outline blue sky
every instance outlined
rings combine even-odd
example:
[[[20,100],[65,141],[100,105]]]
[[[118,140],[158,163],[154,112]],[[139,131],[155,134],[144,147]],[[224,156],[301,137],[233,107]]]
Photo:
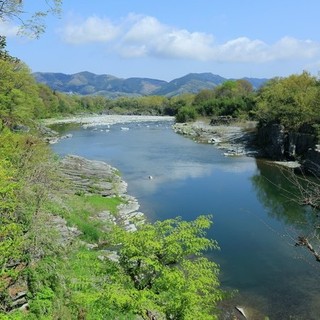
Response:
[[[110,74],[121,78],[136,77],[144,77],[171,80],[192,72],[210,72],[229,78],[255,77],[262,78],[269,78],[277,76],[286,76],[306,70],[317,76],[320,69],[320,0],[241,0],[169,0],[153,1],[147,0],[65,0],[60,18],[50,16],[46,19],[47,29],[38,41],[14,36],[15,22],[0,23],[0,34],[6,34],[8,47],[11,54],[18,57],[29,65],[32,71],[74,73],[82,71],[88,71],[99,74]],[[25,0],[26,10],[32,11],[35,1]],[[37,0],[44,8],[46,0]]]

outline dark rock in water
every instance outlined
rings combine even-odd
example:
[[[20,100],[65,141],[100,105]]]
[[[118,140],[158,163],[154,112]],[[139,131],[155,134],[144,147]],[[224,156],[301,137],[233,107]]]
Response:
[[[257,143],[262,149],[263,155],[271,159],[276,160],[285,160],[284,151],[285,139],[285,135],[284,126],[277,124],[269,124],[259,128],[257,136]]]

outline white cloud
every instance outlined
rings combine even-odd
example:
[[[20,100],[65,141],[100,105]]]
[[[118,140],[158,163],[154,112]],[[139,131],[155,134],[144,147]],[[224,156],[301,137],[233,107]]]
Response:
[[[127,47],[130,46],[133,54],[133,56],[137,56],[136,53],[139,52],[143,55],[159,56],[167,58],[184,58],[199,59],[204,60],[210,56],[211,49],[210,45],[212,41],[212,36],[197,32],[191,33],[183,29],[179,30],[162,24],[156,19],[153,17],[142,17],[140,20],[136,21],[124,35],[120,46],[127,57],[128,55]]]
[[[63,38],[65,42],[72,44],[83,44],[91,42],[107,42],[112,40],[116,38],[119,32],[118,27],[112,24],[109,20],[93,16],[88,18],[80,23],[71,22],[67,24],[63,31]]]
[[[233,39],[221,44],[215,43],[213,35],[207,33],[193,32],[163,24],[154,17],[131,14],[117,24],[113,23],[106,19],[102,19],[97,17],[91,17],[77,24],[70,22],[65,28],[63,32],[63,37],[66,42],[73,44],[83,44],[91,42],[98,42],[107,43],[119,54],[125,57],[154,57],[170,59],[189,59],[203,61],[238,62],[263,63],[271,61],[294,59],[305,59],[320,58],[320,43],[309,40],[301,40],[290,37],[284,37],[273,44],[268,44],[259,39],[250,39],[247,37],[240,37]]]
[[[277,42],[272,48],[274,58],[277,59],[298,58],[304,58],[309,59],[315,57],[319,55],[319,50],[320,44],[316,42],[309,40],[302,40],[296,39],[292,37],[284,37]]]
[[[8,22],[0,20],[0,34],[7,37],[12,37],[17,35],[19,31],[19,27],[12,24]]]
[[[156,18],[148,16],[144,17],[131,15],[131,19],[130,19],[133,23],[123,37],[126,42],[134,42],[138,43],[145,42],[149,42],[153,40],[161,34],[165,34],[169,31],[169,27],[166,26],[160,23]]]
[[[216,50],[217,52],[217,59],[224,61],[249,62],[260,62],[268,60],[268,55],[269,47],[263,41],[257,40],[251,40],[246,37],[240,37],[229,41],[224,44],[217,46]]]

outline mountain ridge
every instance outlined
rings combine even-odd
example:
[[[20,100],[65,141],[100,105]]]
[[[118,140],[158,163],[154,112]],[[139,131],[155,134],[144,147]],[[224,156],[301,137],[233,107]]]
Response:
[[[160,95],[170,97],[186,93],[197,93],[204,89],[211,89],[229,80],[238,80],[236,79],[229,79],[209,72],[203,73],[190,73],[178,78],[168,81],[143,77],[119,78],[109,74],[95,74],[87,71],[84,71],[73,74],[69,74],[48,72],[35,72],[33,75],[37,82],[48,85],[53,90],[68,93],[73,93],[83,95],[102,95],[111,98],[116,98],[120,96],[133,96]],[[244,77],[243,79],[249,81],[256,90],[265,83],[268,79],[264,78],[252,78]]]

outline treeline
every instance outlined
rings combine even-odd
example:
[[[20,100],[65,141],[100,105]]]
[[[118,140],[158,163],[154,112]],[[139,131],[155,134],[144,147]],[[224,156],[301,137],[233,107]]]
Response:
[[[51,90],[48,86],[36,83],[28,67],[23,63],[17,59],[13,58],[8,55],[5,59],[0,59],[0,116],[1,126],[5,126],[12,129],[18,125],[31,125],[32,120],[54,117],[59,117],[73,114],[86,113],[128,114],[173,115],[175,112],[168,99],[163,97],[157,96],[134,98],[120,98],[115,100],[111,100],[100,96],[81,96],[64,94]]]
[[[211,89],[202,90],[197,94],[186,94],[169,98],[162,96],[122,97],[115,99],[110,99],[100,96],[82,96],[61,93],[51,90],[48,86],[36,83],[27,66],[18,60],[11,57],[4,49],[5,43],[0,44],[1,55],[6,58],[0,60],[0,95],[1,103],[0,118],[2,125],[12,127],[26,122],[27,119],[34,119],[64,116],[74,114],[84,113],[166,115],[175,116],[177,122],[193,121],[201,117],[210,118],[224,116],[242,120],[255,120],[262,124],[273,122],[282,124],[290,130],[300,130],[304,127],[308,126],[318,130],[318,124],[320,120],[319,110],[320,96],[320,83],[318,79],[306,72],[288,77],[271,79],[262,87],[256,91],[246,79],[226,81],[222,84]]]
[[[320,80],[306,72],[300,74],[282,78],[273,78],[258,90],[253,90],[251,84],[245,80],[228,81],[210,90],[204,90],[200,92],[191,99],[181,101],[181,105],[184,104],[177,112],[176,119],[180,122],[191,121],[201,117],[210,117],[229,116],[236,119],[245,119],[258,121],[260,126],[269,123],[275,123],[282,124],[286,129],[296,131],[302,130],[307,127],[317,130],[320,123]]]

